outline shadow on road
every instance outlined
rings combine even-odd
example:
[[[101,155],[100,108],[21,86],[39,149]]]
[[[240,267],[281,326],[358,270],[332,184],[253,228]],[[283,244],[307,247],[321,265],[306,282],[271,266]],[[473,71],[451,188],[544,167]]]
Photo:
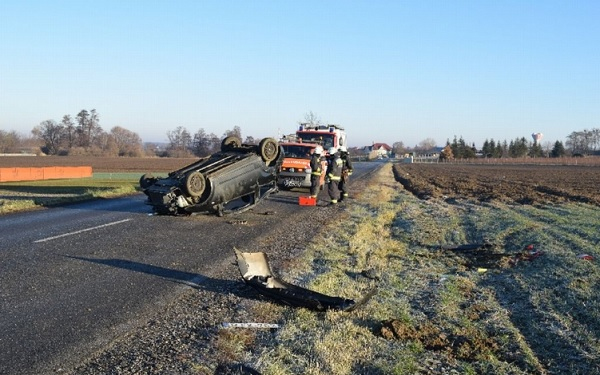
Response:
[[[146,204],[146,196],[141,193],[118,197],[106,198],[89,196],[89,197],[82,196],[76,197],[71,201],[58,201],[49,197],[34,198],[36,205],[42,207],[68,209],[87,211],[96,211],[119,212],[138,214],[152,214],[152,210],[150,206]]]
[[[177,283],[184,284],[193,288],[218,293],[230,293],[244,299],[263,300],[264,298],[250,287],[246,286],[243,280],[236,281],[219,279],[213,278],[199,274],[156,266],[122,259],[102,259],[71,256],[64,257],[88,262],[142,273],[163,278]]]
[[[269,196],[268,200],[281,203],[297,205],[298,203],[298,196],[286,196],[279,194],[281,195],[273,195]]]

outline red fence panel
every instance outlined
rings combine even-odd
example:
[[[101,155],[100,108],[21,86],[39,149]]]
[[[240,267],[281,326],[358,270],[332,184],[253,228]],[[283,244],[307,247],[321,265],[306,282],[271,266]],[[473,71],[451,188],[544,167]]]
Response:
[[[38,168],[34,167],[28,168],[0,168],[0,182],[29,181],[41,180],[58,179],[81,178],[93,177],[92,166],[78,166],[76,167],[42,167]]]

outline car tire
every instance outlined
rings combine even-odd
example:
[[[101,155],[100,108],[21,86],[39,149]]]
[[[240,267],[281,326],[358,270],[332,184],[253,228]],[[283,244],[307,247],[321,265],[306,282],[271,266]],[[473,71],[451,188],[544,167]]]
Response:
[[[279,151],[279,146],[276,140],[272,138],[265,138],[260,141],[259,145],[259,149],[260,155],[262,159],[265,163],[269,163],[276,159],[278,155]]]
[[[185,180],[185,189],[188,194],[193,197],[197,197],[201,196],[205,189],[206,185],[204,176],[200,172],[196,171],[192,171],[186,175]]]
[[[240,147],[242,143],[240,138],[236,136],[228,136],[222,141],[221,146],[221,151],[224,152]]]
[[[150,173],[146,173],[148,174],[143,174],[140,178],[139,183],[140,187],[145,190],[146,189],[153,185],[156,181],[157,179]]]

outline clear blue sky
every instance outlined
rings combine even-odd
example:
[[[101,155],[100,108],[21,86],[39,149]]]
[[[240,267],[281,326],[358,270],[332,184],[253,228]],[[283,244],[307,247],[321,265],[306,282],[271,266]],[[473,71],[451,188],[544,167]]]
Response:
[[[400,141],[410,147],[429,137],[441,145],[456,135],[480,147],[485,139],[509,140],[543,132],[543,142],[563,141],[573,131],[600,127],[600,1],[484,1],[300,1],[282,0],[260,1],[16,1],[4,0],[0,2],[0,129],[27,135],[40,122],[50,119],[59,122],[66,113],[74,117],[81,109],[96,109],[105,132],[117,125],[138,133],[144,141],[167,141],[166,132],[182,125],[192,134],[200,129],[220,135],[238,125],[244,136],[263,137],[291,133],[310,110],[324,122],[345,126],[351,146]]]

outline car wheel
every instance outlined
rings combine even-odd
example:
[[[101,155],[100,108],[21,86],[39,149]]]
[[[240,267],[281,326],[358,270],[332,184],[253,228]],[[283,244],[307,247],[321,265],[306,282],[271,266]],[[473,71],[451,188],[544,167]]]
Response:
[[[221,151],[223,152],[228,151],[235,148],[240,147],[242,143],[240,138],[236,136],[228,136],[222,141],[221,146]]]
[[[187,174],[185,178],[185,187],[186,191],[190,196],[194,197],[198,197],[204,192],[205,186],[205,178],[199,171],[194,171]]]
[[[265,138],[259,142],[259,150],[261,158],[267,163],[269,163],[277,158],[279,150],[278,144],[276,140],[272,138]]]
[[[157,179],[150,173],[146,173],[148,174],[145,174],[140,177],[139,184],[142,189],[146,189],[148,188],[155,183]]]

